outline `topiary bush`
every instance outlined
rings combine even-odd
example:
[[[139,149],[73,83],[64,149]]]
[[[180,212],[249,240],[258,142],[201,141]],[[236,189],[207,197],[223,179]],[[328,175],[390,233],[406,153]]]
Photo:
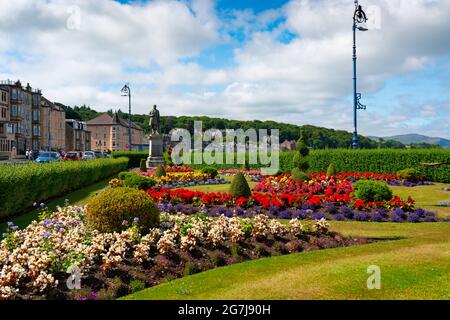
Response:
[[[327,170],[327,176],[330,177],[334,176],[336,175],[336,171],[333,163],[330,163],[330,164]]]
[[[135,218],[139,219],[138,225],[145,234],[151,228],[159,225],[160,213],[158,209],[153,201],[151,196],[141,191],[135,189],[124,187],[115,187],[117,188],[108,189],[101,192],[89,201],[86,208],[86,217],[87,225],[91,228],[99,231],[103,233],[118,232],[125,230],[132,224]]]
[[[234,177],[230,186],[229,191],[230,194],[235,196],[249,198],[251,195],[251,190],[245,177],[241,172],[238,172]]]
[[[308,159],[300,154],[300,152],[297,152],[293,159],[293,167],[305,172],[306,171],[310,168],[310,165]]]
[[[145,159],[141,159],[140,164],[140,171],[143,172],[147,172],[146,160]]]
[[[156,181],[154,179],[142,176],[136,173],[132,173],[132,174],[126,176],[124,180],[123,181],[123,185],[126,187],[138,189],[142,190],[146,190],[151,188],[156,185]]]
[[[156,170],[155,173],[155,177],[159,178],[165,176],[166,176],[166,172],[163,166],[161,165],[159,165]]]
[[[242,165],[242,170],[247,171],[251,170],[250,169],[250,166],[248,161],[246,157],[244,160],[244,163]]]
[[[386,183],[377,181],[367,180],[360,180],[353,185],[354,190],[353,195],[358,199],[363,200],[368,202],[379,201],[387,201],[393,199],[393,194],[391,189]]]
[[[419,179],[419,175],[416,169],[412,168],[406,168],[408,169],[404,169],[397,172],[397,174],[400,179],[412,182],[417,182]]]
[[[311,176],[308,174],[302,171],[297,168],[294,168],[292,171],[292,178],[295,180],[303,181],[307,181],[311,180]]]
[[[218,173],[218,170],[214,169],[216,168],[210,167],[206,167],[204,168],[200,171],[204,174],[210,175],[213,179],[217,177]]]

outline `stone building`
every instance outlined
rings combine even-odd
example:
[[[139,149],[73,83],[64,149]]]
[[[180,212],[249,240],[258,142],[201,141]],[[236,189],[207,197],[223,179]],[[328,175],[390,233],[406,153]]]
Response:
[[[66,133],[65,134],[65,146],[66,151],[87,151],[92,150],[91,145],[91,132],[89,131],[85,122],[80,121],[72,119],[66,119],[65,128]]]
[[[87,122],[88,129],[91,133],[91,145],[94,150],[106,152],[111,151],[127,151],[129,142],[128,135],[128,121],[120,118],[116,113],[112,116],[105,113]],[[132,122],[132,150],[141,150],[144,145],[144,132],[142,128]]]
[[[44,97],[42,97],[41,102],[41,109],[40,114],[41,122],[41,149],[55,151],[60,151],[66,149],[66,117],[65,112],[63,108],[54,104]]]

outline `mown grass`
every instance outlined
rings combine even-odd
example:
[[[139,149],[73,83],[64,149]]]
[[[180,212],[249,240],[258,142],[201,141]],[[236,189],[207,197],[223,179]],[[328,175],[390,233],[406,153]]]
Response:
[[[230,184],[222,184],[220,185],[201,185],[197,186],[187,187],[184,189],[193,190],[204,192],[228,192],[230,187]],[[258,183],[252,182],[251,181],[249,177],[246,178],[249,184],[250,188],[253,188]],[[225,179],[230,181],[234,178],[231,176],[223,176]]]
[[[346,235],[398,239],[359,246],[322,250],[262,259],[219,268],[162,284],[133,294],[123,299],[450,299],[450,223],[397,224],[385,223],[332,222],[332,228]],[[381,290],[368,290],[366,283],[368,277],[367,268],[372,265],[381,267]]]
[[[392,187],[394,194],[399,196],[405,200],[410,195],[416,202],[416,206],[433,211],[437,212],[440,217],[445,217],[450,216],[450,207],[443,207],[437,206],[438,201],[443,201],[447,202],[450,198],[450,191],[443,191],[442,188],[450,185],[446,184],[437,183],[430,186],[420,186],[411,188],[401,187]]]

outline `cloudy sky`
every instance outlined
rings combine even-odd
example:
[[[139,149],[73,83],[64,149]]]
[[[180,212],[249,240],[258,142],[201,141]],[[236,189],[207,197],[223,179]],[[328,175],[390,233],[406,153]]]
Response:
[[[298,124],[310,124],[352,131],[352,39],[351,28],[354,0],[180,0],[135,1],[91,0],[1,0],[0,21],[0,79],[20,79],[42,89],[48,99],[70,105],[89,105],[98,110],[127,109],[127,99],[120,96],[120,88],[129,81],[133,91],[133,113],[147,113],[153,104],[158,104],[163,115],[204,115],[238,119],[267,119]],[[359,114],[360,134],[384,136],[394,134],[417,133],[450,138],[450,0],[360,0],[369,17],[369,32],[358,32],[358,61],[359,87],[368,110]]]

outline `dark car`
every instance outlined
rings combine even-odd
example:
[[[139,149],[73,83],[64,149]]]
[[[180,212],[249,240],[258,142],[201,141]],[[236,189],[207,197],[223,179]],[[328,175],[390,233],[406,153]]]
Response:
[[[65,155],[64,160],[67,161],[76,161],[80,160],[80,158],[78,152],[67,152]]]
[[[56,152],[40,152],[38,157],[37,157],[35,161],[38,163],[47,163],[51,162],[60,161],[61,159],[58,153]]]

